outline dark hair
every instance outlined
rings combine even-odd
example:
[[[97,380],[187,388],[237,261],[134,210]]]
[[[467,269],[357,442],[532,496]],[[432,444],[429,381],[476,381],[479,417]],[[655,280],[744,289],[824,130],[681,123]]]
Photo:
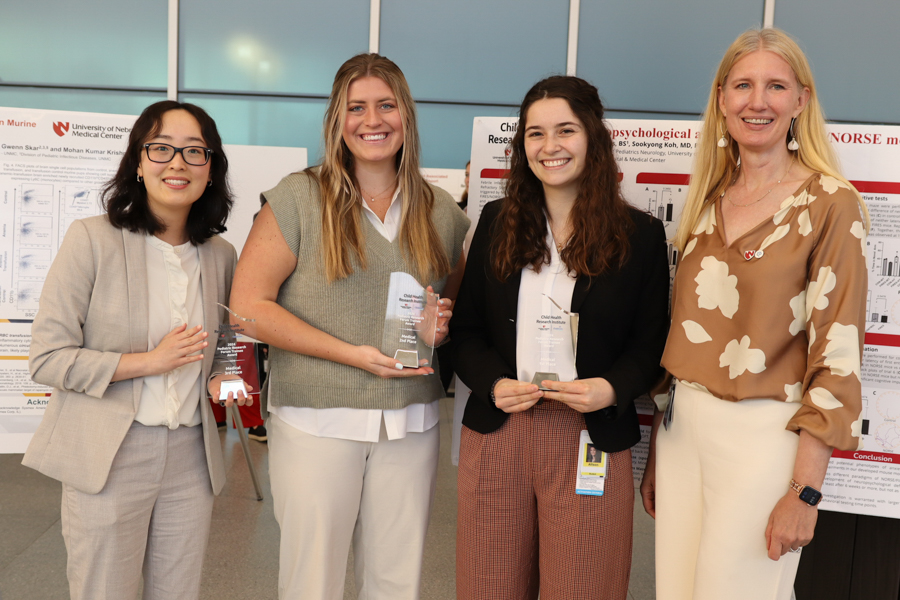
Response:
[[[561,259],[574,276],[597,276],[614,265],[621,267],[625,262],[629,248],[628,235],[633,225],[627,204],[621,194],[611,134],[603,122],[604,110],[596,88],[585,80],[570,76],[553,76],[538,82],[528,91],[520,107],[518,127],[511,143],[510,171],[506,183],[506,195],[495,223],[493,242],[493,270],[499,280],[504,281],[515,272],[530,264],[538,273],[544,263],[549,265],[551,254],[546,242],[547,221],[542,183],[529,168],[524,146],[527,114],[534,102],[549,98],[565,99],[572,111],[584,126],[588,142],[586,160],[576,199],[570,213],[570,219],[577,219],[568,243],[561,253]]]
[[[130,133],[127,148],[115,176],[103,188],[101,197],[110,222],[115,227],[152,235],[165,231],[165,225],[150,211],[145,185],[137,180],[137,170],[140,164],[144,144],[158,134],[162,126],[163,115],[172,110],[183,110],[191,114],[199,123],[202,135],[207,145],[213,152],[210,159],[210,184],[196,202],[191,206],[186,226],[186,233],[191,243],[199,245],[214,235],[226,231],[225,224],[234,201],[226,178],[228,163],[214,120],[201,108],[192,104],[166,100],[149,105],[136,120]]]

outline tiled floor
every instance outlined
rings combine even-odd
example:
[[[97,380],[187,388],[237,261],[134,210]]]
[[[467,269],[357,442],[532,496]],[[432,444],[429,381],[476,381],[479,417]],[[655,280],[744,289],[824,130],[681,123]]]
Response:
[[[266,445],[251,441],[251,450],[266,496],[262,503],[256,500],[236,431],[219,432],[223,439],[229,481],[215,503],[212,530],[204,571],[201,598],[213,600],[273,600],[277,598],[276,587],[279,531],[273,515],[268,483]],[[59,520],[60,484],[20,465],[21,455],[0,455],[0,600],[66,600],[68,596],[65,570],[66,556]],[[452,400],[442,402],[442,443],[437,490],[425,556],[422,596],[424,600],[449,600],[455,597],[454,567],[456,502],[456,468],[450,464],[449,453]],[[629,600],[651,600],[655,595],[653,571],[653,522],[637,503],[635,512],[634,550]],[[355,598],[353,579],[348,577],[345,599]]]

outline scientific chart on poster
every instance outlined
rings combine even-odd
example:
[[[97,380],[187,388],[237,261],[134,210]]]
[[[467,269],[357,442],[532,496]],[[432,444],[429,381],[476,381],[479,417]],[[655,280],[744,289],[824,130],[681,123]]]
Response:
[[[135,116],[0,107],[0,453],[19,453],[24,451],[42,417],[51,389],[31,382],[27,365],[32,320],[37,312],[43,282],[68,228],[73,221],[102,213],[100,194],[103,184],[114,176],[124,152]],[[283,175],[306,167],[306,149],[225,146],[230,160],[231,182],[236,201],[225,237],[240,249],[255,211],[259,209],[259,191],[274,187]]]
[[[870,212],[872,227],[866,245],[869,274],[864,355],[861,374],[863,387],[862,446],[858,451],[834,451],[823,490],[825,498],[820,507],[828,510],[900,518],[900,127],[856,125],[829,125],[829,137],[837,152],[845,175],[862,194]],[[700,122],[690,121],[610,120],[624,194],[629,202],[661,219],[670,238],[674,235],[686,197],[693,152],[697,141]],[[516,118],[483,118],[474,120],[469,208],[473,234],[483,205],[503,195],[503,178],[508,168],[508,148],[517,127]],[[637,400],[643,440],[632,450],[635,484],[639,482],[646,462],[652,410],[649,397]],[[469,390],[458,383],[455,410],[454,433],[458,432]],[[669,246],[670,273],[673,277],[678,253]],[[458,435],[453,435],[453,460],[458,462]]]

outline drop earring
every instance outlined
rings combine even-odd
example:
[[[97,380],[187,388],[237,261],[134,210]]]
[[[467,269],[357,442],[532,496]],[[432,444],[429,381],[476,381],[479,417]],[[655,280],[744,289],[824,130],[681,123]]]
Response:
[[[717,146],[720,148],[725,148],[728,143],[726,139],[727,126],[723,126],[723,130],[720,137],[717,142]],[[724,118],[723,121],[724,124]]]
[[[795,151],[799,150],[799,144],[793,131],[793,129],[796,118],[792,118],[790,128],[790,132],[791,140],[787,146],[790,151]]]

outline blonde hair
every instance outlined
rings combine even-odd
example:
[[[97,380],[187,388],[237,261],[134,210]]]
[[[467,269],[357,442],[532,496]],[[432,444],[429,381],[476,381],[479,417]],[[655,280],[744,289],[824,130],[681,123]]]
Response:
[[[796,119],[793,132],[800,144],[799,150],[795,152],[797,161],[809,169],[835,178],[847,184],[856,194],[867,231],[869,227],[869,215],[861,196],[839,172],[837,155],[827,137],[824,114],[818,99],[811,69],[803,52],[792,38],[779,29],[766,28],[759,30],[750,30],[740,35],[727,50],[720,63],[710,91],[708,102],[704,115],[687,198],[674,241],[675,246],[682,251],[706,207],[725,191],[735,177],[739,155],[737,143],[729,136],[726,148],[718,148],[717,142],[722,133],[724,118],[718,103],[719,88],[724,85],[733,66],[746,55],[756,51],[769,51],[781,57],[791,68],[800,86],[808,88],[810,95],[807,105]]]
[[[395,63],[375,53],[355,55],[340,67],[335,77],[324,121],[324,156],[322,164],[316,169],[306,169],[319,184],[322,204],[322,241],[327,281],[333,281],[347,277],[354,272],[354,256],[363,270],[368,266],[363,240],[361,204],[362,200],[353,169],[353,157],[342,137],[347,113],[348,91],[353,81],[365,77],[377,77],[389,86],[397,101],[403,127],[403,143],[397,155],[398,184],[403,197],[400,237],[401,248],[418,280],[422,283],[440,278],[450,272],[450,263],[431,218],[435,200],[434,193],[419,172],[419,157],[420,151],[415,104],[405,77]]]

